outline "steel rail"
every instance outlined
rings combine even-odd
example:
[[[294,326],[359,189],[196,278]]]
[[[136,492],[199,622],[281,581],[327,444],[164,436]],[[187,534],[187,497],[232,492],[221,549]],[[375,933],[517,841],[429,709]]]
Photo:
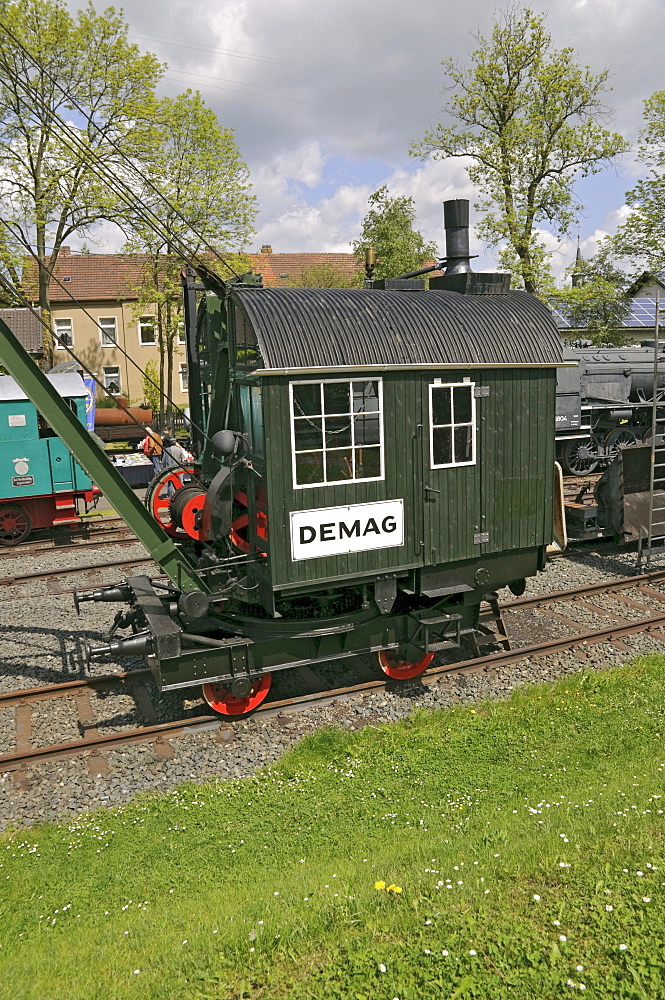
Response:
[[[540,658],[558,652],[595,645],[645,631],[665,630],[665,612],[600,629],[583,631],[571,636],[548,640],[535,644],[489,654],[469,660],[434,667],[409,683],[427,687],[446,681],[454,676],[494,671],[500,667],[524,660]],[[158,740],[210,728],[231,729],[232,717],[223,720],[215,714],[198,716],[40,748],[34,748],[0,756],[0,770],[15,770],[40,761],[75,756],[86,751],[110,749],[124,744],[154,742]],[[263,703],[253,714],[264,718],[295,713],[311,708],[328,706],[373,691],[394,690],[406,683],[386,678],[378,678],[354,685]],[[546,596],[552,602],[574,594],[608,592],[620,585],[649,582],[665,577],[665,573],[659,572],[592,585],[587,588],[556,592]],[[82,687],[129,680],[148,670],[104,675],[97,678],[81,679],[50,686],[59,696]],[[0,704],[20,703],[21,699],[37,699],[48,690],[44,687],[0,694]],[[525,598],[522,607],[531,600]]]
[[[135,678],[142,677],[151,673],[150,668],[141,668],[135,670],[74,679],[64,682],[24,689],[19,689],[8,692],[0,692],[0,705],[5,706],[32,701],[45,700],[74,693],[80,688],[94,688],[117,682],[130,682]]]
[[[524,597],[498,605],[501,610],[510,610],[521,609],[555,602],[596,593],[606,593],[611,595],[613,590],[628,589],[649,583],[665,580],[665,570],[651,572],[633,576],[617,578],[616,579],[559,591],[555,591],[545,595]],[[662,597],[665,603],[665,592]]]
[[[138,541],[129,529],[124,530],[120,527],[110,527],[103,529],[98,529],[89,533],[74,526],[75,530],[60,542],[55,538],[38,539],[30,542],[19,543],[15,546],[0,548],[0,552],[5,559],[17,558],[36,554],[55,553],[80,550],[102,546],[106,544],[126,544]],[[78,540],[74,540],[75,534],[79,535]]]
[[[11,577],[0,578],[0,586],[18,586],[43,579],[55,578],[63,576],[81,574],[103,569],[110,569],[123,566],[133,566],[147,564],[155,564],[155,560],[149,557],[131,558],[104,563],[85,564],[80,566],[59,568]]]

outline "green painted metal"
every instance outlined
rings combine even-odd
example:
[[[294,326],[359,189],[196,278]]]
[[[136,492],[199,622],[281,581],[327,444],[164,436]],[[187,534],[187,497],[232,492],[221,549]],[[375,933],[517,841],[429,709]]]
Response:
[[[197,574],[194,567],[183,553],[164,532],[135,495],[131,488],[115,470],[107,457],[20,344],[6,324],[0,320],[0,361],[45,418],[61,440],[115,508],[175,586],[184,591],[195,590],[209,592],[208,586]]]

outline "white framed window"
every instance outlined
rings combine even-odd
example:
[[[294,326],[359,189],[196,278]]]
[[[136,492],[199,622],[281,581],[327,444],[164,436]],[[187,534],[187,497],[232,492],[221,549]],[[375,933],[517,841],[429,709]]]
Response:
[[[56,318],[54,321],[54,336],[56,349],[60,350],[66,347],[73,347],[73,326],[71,318]]]
[[[116,317],[105,317],[99,319],[98,324],[100,329],[101,347],[113,347],[117,346],[116,331]]]
[[[186,392],[188,389],[188,367],[186,363],[180,363],[179,367],[180,387],[181,391]]]
[[[178,326],[178,344],[182,346],[186,346],[186,339],[185,326],[184,321],[179,321]]]
[[[447,383],[435,382],[429,386],[430,420],[430,468],[445,468],[472,465],[476,463],[476,404],[474,392],[475,383],[465,381],[461,383]]]
[[[384,479],[382,379],[334,379],[322,381],[300,381],[289,383],[290,398],[293,484],[296,489],[352,482]]]
[[[113,394],[120,394],[122,390],[121,383],[120,369],[119,366],[103,366],[103,384],[105,388]]]
[[[155,316],[143,316],[139,318],[138,324],[139,344],[142,346],[153,346],[156,342]]]

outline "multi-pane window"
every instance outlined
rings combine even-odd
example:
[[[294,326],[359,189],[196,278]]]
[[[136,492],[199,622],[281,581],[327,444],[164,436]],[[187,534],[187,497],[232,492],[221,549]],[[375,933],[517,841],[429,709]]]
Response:
[[[112,347],[117,346],[116,333],[116,317],[107,317],[105,318],[100,318],[98,322],[100,330],[101,344],[104,347]]]
[[[430,384],[430,421],[431,427],[430,450],[432,468],[440,468],[475,464],[475,412],[474,383],[465,382],[452,384]]]
[[[73,346],[73,339],[72,322],[71,318],[59,318],[54,320],[54,332],[56,348],[60,349]]]
[[[141,316],[138,321],[139,341],[142,346],[147,346],[154,345],[156,341],[155,320],[153,316]]]
[[[120,370],[119,366],[105,366],[103,369],[103,383],[105,388],[111,393],[118,394],[121,392],[121,385]]]
[[[383,479],[382,383],[380,379],[345,380],[295,382],[290,384],[291,402],[293,466],[294,486],[301,487]]]
[[[188,367],[186,363],[180,363],[179,367],[180,387],[183,392],[188,391]]]

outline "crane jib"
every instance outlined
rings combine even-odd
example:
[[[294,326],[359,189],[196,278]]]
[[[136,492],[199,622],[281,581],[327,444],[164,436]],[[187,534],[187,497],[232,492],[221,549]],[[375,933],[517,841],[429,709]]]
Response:
[[[0,363],[15,380],[79,463],[176,587],[183,591],[198,590],[207,593],[210,587],[198,576],[194,567],[152,517],[94,440],[27,353],[6,324],[0,319]]]

